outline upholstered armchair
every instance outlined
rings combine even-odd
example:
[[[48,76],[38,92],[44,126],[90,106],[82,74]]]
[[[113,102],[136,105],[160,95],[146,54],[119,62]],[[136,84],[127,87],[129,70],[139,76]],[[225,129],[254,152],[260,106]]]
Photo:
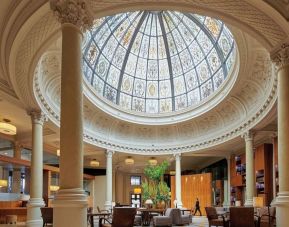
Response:
[[[167,208],[164,214],[164,216],[154,216],[153,219],[153,226],[172,226],[172,218],[171,216],[172,208]]]
[[[222,215],[218,215],[215,207],[205,207],[205,209],[207,217],[209,223],[209,227],[214,226],[221,226],[228,227],[229,225],[229,221]]]
[[[192,216],[191,214],[187,214],[183,215],[182,214],[181,210],[178,208],[172,208],[171,214],[172,220],[173,225],[189,225],[192,221]]]
[[[104,218],[100,218],[99,223],[99,227],[131,227],[134,225],[134,221],[136,213],[136,208],[128,207],[114,207],[113,210],[112,221],[108,220]],[[105,220],[108,223],[104,223]]]

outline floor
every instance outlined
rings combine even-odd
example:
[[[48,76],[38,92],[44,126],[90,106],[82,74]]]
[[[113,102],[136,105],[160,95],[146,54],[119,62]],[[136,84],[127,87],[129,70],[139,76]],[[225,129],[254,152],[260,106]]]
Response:
[[[190,227],[208,227],[208,223],[207,218],[203,216],[204,217],[194,216],[192,220],[192,225],[191,223]],[[23,224],[12,225],[0,224],[0,227],[25,227],[25,226],[24,222]],[[95,223],[95,227],[98,227],[98,223],[96,221]]]
[[[208,227],[208,222],[206,217],[205,216],[199,217],[201,216],[195,216],[194,218],[193,216],[192,222],[193,223],[188,226],[192,227]],[[96,221],[94,226],[97,227],[98,227],[98,223]],[[138,227],[140,227],[139,225]]]

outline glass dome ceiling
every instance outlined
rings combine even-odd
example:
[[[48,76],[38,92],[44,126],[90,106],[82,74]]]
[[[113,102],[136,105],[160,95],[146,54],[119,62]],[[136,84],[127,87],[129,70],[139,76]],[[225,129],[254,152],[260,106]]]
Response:
[[[98,95],[103,97],[124,109],[154,114],[178,111],[197,104],[214,93],[226,79],[235,59],[235,44],[232,34],[223,22],[212,18],[195,14],[170,11],[140,11],[119,14],[102,18],[95,21],[93,28],[86,33],[83,48],[83,73]]]

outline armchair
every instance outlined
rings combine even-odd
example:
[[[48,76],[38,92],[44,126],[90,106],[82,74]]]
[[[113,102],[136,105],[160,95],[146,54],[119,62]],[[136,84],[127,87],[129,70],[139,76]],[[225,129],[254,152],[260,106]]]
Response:
[[[257,209],[258,227],[271,227],[276,226],[276,208],[274,207],[263,207],[258,209]]]
[[[47,227],[47,224],[53,224],[53,208],[51,207],[41,207],[41,212],[43,220],[43,227],[46,225]]]
[[[192,221],[192,216],[193,215],[189,214],[182,215],[181,210],[178,208],[172,208],[171,214],[172,220],[173,225],[189,225]]]
[[[205,207],[205,209],[207,216],[209,224],[209,227],[214,226],[221,226],[228,227],[229,225],[229,221],[222,215],[218,215],[215,207]]]
[[[136,208],[128,207],[114,207],[113,210],[112,221],[109,220],[105,218],[100,218],[99,223],[99,227],[133,227],[135,215],[136,215]],[[104,221],[105,220],[109,223],[103,223]]]
[[[154,216],[153,219],[153,226],[172,226],[172,218],[171,216],[172,208],[167,208],[164,214],[164,216]]]
[[[254,218],[254,208],[252,207],[230,207],[230,227],[240,227],[244,226],[249,227],[255,227],[257,223]]]

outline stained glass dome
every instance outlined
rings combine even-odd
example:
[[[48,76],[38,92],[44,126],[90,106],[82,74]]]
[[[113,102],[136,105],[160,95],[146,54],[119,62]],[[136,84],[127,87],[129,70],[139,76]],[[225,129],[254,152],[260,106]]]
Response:
[[[235,44],[232,34],[222,21],[205,16],[195,14],[170,11],[140,11],[119,14],[102,18],[96,20],[92,29],[86,33],[83,48],[83,72],[86,79],[100,97],[104,97],[111,102],[126,110],[156,114],[177,111],[196,105],[213,94],[226,79],[235,60]]]

